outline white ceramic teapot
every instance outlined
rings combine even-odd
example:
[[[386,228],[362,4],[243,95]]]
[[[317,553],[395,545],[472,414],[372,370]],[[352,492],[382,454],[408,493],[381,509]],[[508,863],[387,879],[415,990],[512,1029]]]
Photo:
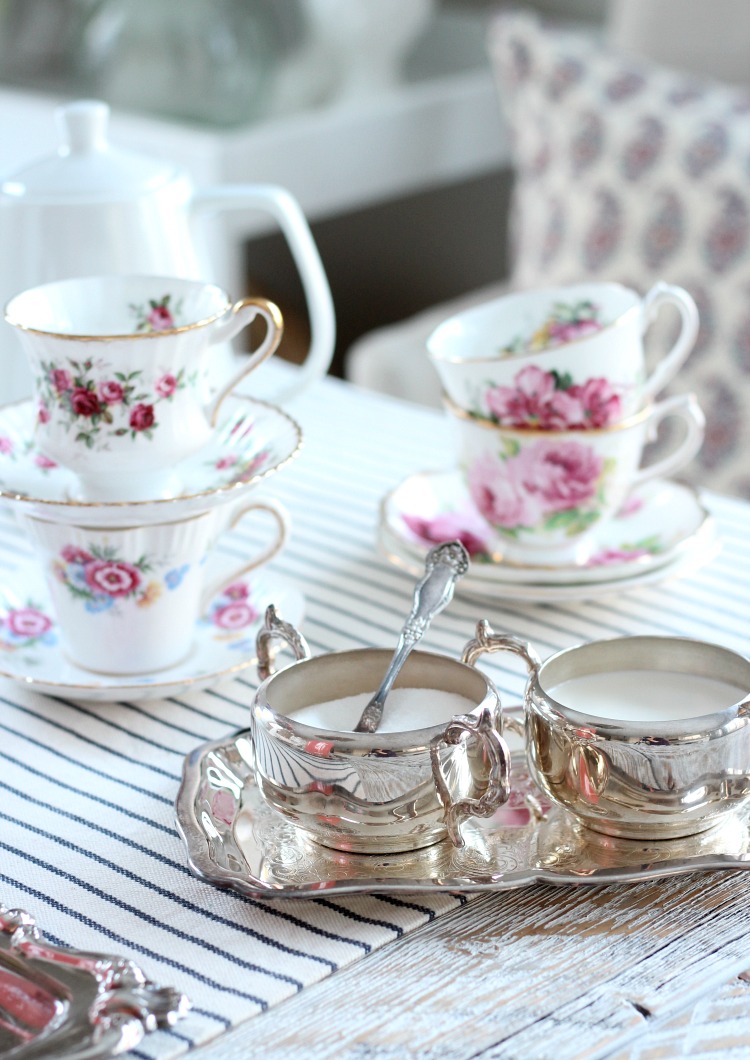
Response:
[[[82,100],[59,107],[57,115],[63,139],[57,152],[5,179],[0,186],[0,246],[4,247],[0,268],[0,308],[21,291],[49,281],[100,274],[152,274],[213,281],[210,263],[198,245],[192,223],[197,214],[240,209],[260,210],[269,213],[285,235],[302,281],[310,317],[311,343],[305,362],[286,389],[271,398],[282,402],[326,372],[333,354],[335,323],[331,294],[319,254],[301,208],[287,191],[274,185],[227,185],[195,190],[188,174],[173,164],[114,147],[106,136],[110,108],[101,101]],[[13,330],[3,322],[0,327],[0,404],[31,394],[31,377]]]

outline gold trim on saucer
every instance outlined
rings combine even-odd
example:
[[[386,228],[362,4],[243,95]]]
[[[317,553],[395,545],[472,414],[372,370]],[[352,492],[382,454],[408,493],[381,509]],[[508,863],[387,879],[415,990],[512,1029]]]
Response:
[[[193,677],[176,678],[166,681],[152,681],[129,684],[117,684],[113,681],[101,681],[94,683],[76,683],[51,680],[35,676],[24,676],[0,669],[0,676],[21,684],[27,687],[42,686],[66,689],[73,693],[77,690],[98,691],[105,692],[110,689],[115,693],[122,691],[127,693],[168,687],[175,685],[185,686],[205,681],[210,681],[231,675],[257,663],[257,656],[251,658],[245,657],[242,661],[230,667]]]
[[[632,577],[647,575],[671,564],[702,545],[711,550],[718,542],[718,530],[715,518],[706,507],[695,488],[684,483],[673,483],[689,492],[701,517],[700,525],[691,533],[662,553],[640,556],[627,561],[627,573],[598,579],[585,577],[591,569],[586,563],[544,564],[523,563],[506,559],[501,551],[493,550],[482,554],[490,559],[470,566],[469,576],[473,581],[480,580],[488,587],[497,586],[503,589],[515,586],[523,588],[549,588],[608,584],[627,581]],[[394,496],[409,479],[444,475],[447,471],[443,470],[425,470],[409,475],[384,495],[379,502],[377,535],[384,557],[390,562],[414,574],[419,573],[419,566],[431,544],[409,540],[394,529],[388,517],[388,507],[394,503]],[[528,572],[529,578],[523,580],[502,578],[502,570]],[[570,581],[543,579],[546,571],[570,575]],[[406,553],[407,558],[396,555],[392,550],[397,547]],[[384,534],[391,540],[392,544],[386,545]],[[488,523],[488,531],[497,534],[492,528]],[[490,575],[482,579],[482,572],[486,572]],[[492,571],[499,571],[500,576],[493,575]]]
[[[153,505],[166,505],[197,500],[201,498],[239,491],[248,486],[260,481],[281,469],[298,456],[303,446],[303,433],[299,423],[283,410],[270,402],[242,394],[234,394],[231,398],[268,409],[284,418],[291,427],[297,439],[296,445],[289,455],[273,467],[254,475],[249,479],[174,497],[124,501],[86,501],[67,498],[63,500],[38,498],[19,493],[0,487],[0,499],[55,508],[59,507],[90,509],[100,508],[108,511],[119,508],[138,507]],[[6,410],[24,404],[32,404],[32,399],[27,398],[0,406],[0,416]]]
[[[669,580],[690,576],[714,559],[722,545],[717,534],[709,541],[706,551],[700,555],[686,551],[653,570],[643,570],[612,580],[559,582],[504,581],[497,579],[482,581],[481,577],[473,577],[471,570],[457,589],[457,594],[507,607],[541,604],[575,604],[588,600],[595,600],[641,588],[656,585]],[[403,542],[386,526],[379,526],[376,542],[378,554],[395,568],[416,577],[422,569],[420,561],[409,554],[399,554],[398,549],[403,549]]]

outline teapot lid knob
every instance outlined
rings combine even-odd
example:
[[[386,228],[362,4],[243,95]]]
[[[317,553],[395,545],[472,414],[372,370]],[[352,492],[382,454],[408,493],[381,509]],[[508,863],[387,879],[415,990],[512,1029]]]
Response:
[[[0,204],[7,198],[46,205],[68,203],[92,204],[103,201],[127,201],[169,186],[172,182],[181,178],[181,172],[174,164],[112,145],[108,137],[110,109],[106,102],[93,99],[68,102],[55,110],[55,118],[62,140],[52,154],[34,162],[0,180]]]
[[[87,153],[104,150],[107,146],[107,131],[110,109],[106,103],[98,100],[79,100],[59,107],[56,112],[56,118],[63,140],[61,153]]]

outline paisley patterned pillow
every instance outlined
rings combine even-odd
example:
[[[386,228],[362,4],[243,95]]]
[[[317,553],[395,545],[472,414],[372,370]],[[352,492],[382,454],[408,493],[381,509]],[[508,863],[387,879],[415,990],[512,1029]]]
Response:
[[[708,419],[704,448],[684,476],[718,489],[750,497],[750,92],[702,81],[613,52],[589,37],[543,25],[533,14],[522,12],[497,16],[490,29],[489,46],[510,131],[515,172],[512,224],[512,287],[519,288],[594,279],[618,280],[642,292],[661,279],[686,287],[696,300],[702,319],[697,345],[672,387],[673,391],[695,390]]]

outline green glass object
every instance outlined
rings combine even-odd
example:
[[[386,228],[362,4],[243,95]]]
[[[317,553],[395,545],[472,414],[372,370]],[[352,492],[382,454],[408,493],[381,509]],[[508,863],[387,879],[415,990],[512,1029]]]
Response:
[[[82,37],[83,65],[90,73],[97,95],[116,108],[184,121],[226,127],[250,123],[263,109],[274,60],[277,35],[274,20],[264,0],[182,0],[176,5],[173,0],[104,0],[88,19]]]

